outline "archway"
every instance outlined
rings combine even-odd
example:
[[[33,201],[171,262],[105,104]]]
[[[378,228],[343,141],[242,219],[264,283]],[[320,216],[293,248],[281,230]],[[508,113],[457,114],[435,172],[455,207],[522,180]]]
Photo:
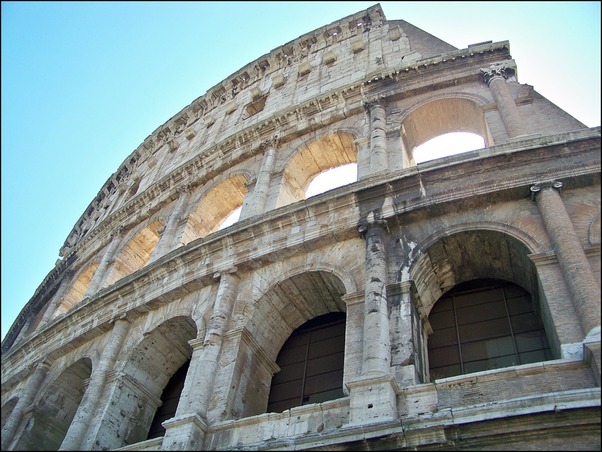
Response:
[[[302,146],[288,162],[284,170],[278,199],[277,208],[306,198],[307,189],[314,178],[324,172],[344,165],[357,163],[357,152],[353,135],[347,132],[337,132],[309,142]]]
[[[236,365],[244,369],[233,395],[234,409],[242,417],[264,413],[267,408],[273,373],[277,373],[278,367],[276,361],[279,353],[288,339],[295,330],[313,319],[333,313],[345,314],[347,308],[342,298],[345,293],[345,285],[333,272],[321,271],[309,271],[291,276],[275,284],[263,294],[257,302],[253,313],[246,326],[247,335],[253,338],[252,344],[242,341]],[[245,386],[252,381],[252,387]],[[309,323],[310,327],[316,325]]]
[[[245,175],[236,175],[218,184],[206,193],[190,214],[182,238],[182,243],[186,244],[195,239],[204,237],[220,229],[225,220],[231,221],[228,225],[233,224],[238,218],[227,218],[242,206],[247,192],[246,184],[248,179]]]
[[[140,231],[132,237],[115,258],[113,266],[101,286],[105,287],[109,286],[124,277],[142,268],[147,265],[158,242],[160,235],[159,231],[163,226],[162,221],[156,221],[151,224]]]
[[[91,377],[92,365],[90,358],[82,358],[68,368],[46,387],[37,401],[24,429],[24,433],[20,435],[19,440],[14,446],[14,450],[58,450],[66,434],[84,395],[86,381]]]

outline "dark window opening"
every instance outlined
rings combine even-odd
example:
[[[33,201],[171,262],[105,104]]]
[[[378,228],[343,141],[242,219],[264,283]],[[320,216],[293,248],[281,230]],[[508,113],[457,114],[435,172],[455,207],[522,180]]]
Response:
[[[429,315],[429,319],[433,332],[428,339],[428,348],[431,380],[474,372],[542,361],[552,359],[550,348],[541,319],[530,294],[519,286],[508,282],[497,280],[476,280],[461,284],[445,294],[435,305]]]
[[[267,408],[267,412],[280,412],[293,407],[306,404],[317,403],[344,397],[343,386],[344,351],[345,341],[345,313],[330,313],[310,320],[293,332],[280,351],[276,362],[281,369],[273,378]]]
[[[151,425],[147,439],[165,436],[165,429],[161,423],[175,416],[180,397],[183,389],[186,376],[189,367],[190,361],[188,361],[179,368],[168,382],[164,389],[161,397],[162,405],[157,409]]]

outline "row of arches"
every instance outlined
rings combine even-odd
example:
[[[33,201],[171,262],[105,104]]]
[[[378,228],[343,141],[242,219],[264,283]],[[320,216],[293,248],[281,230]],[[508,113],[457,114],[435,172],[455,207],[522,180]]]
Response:
[[[347,133],[338,133],[311,142],[293,157],[284,172],[282,186],[277,203],[277,207],[316,195],[335,188],[355,182],[358,174],[357,153],[351,135]],[[197,238],[201,238],[232,225],[240,219],[248,192],[248,179],[246,175],[237,174],[211,187],[202,197],[188,215],[185,229],[180,233],[179,244],[184,245]],[[166,227],[164,220],[156,220],[132,236],[114,256],[112,266],[102,278],[100,285],[95,285],[94,290],[109,286],[124,277],[146,266],[152,259],[160,256],[154,255],[162,233]],[[468,151],[484,145],[483,138],[474,134],[459,132],[438,136],[415,148],[414,155],[418,163],[442,156]],[[54,312],[53,317],[61,315],[68,311],[87,295],[94,295],[88,290],[100,263],[99,257],[80,271]]]
[[[524,268],[529,249],[515,238],[500,232],[474,229],[438,239],[416,258],[411,272],[423,300],[411,303],[426,305],[424,327],[419,331],[414,352],[424,363],[423,382],[444,377],[548,360],[555,356],[547,336],[554,335],[542,314],[545,309],[545,298],[533,289],[533,275],[521,279],[520,274],[536,270]],[[353,319],[359,314],[348,308],[344,297],[357,290],[343,268],[323,270],[309,268],[272,283],[256,300],[244,327],[256,346],[249,348],[243,339],[224,345],[238,347],[238,352],[229,355],[232,363],[221,362],[221,368],[245,368],[241,375],[223,385],[234,389],[225,399],[242,399],[236,416],[234,407],[218,407],[217,411],[227,413],[226,417],[246,417],[269,412],[280,412],[296,406],[323,402],[348,396],[345,380],[359,370],[353,368],[354,356],[361,355],[358,327],[362,325]],[[209,308],[204,321],[185,314],[180,310],[173,310],[173,316],[130,342],[131,346],[119,360],[105,391],[107,406],[120,408],[114,412],[109,409],[96,429],[118,429],[113,436],[121,439],[108,447],[115,448],[164,435],[165,430],[161,423],[175,416],[188,378],[198,369],[199,362],[193,365],[195,340],[207,341],[209,334]],[[86,356],[79,359],[53,378],[40,393],[17,448],[37,450],[42,443],[47,451],[58,449],[78,408],[98,357]],[[431,276],[427,274],[426,262],[433,260],[441,263],[445,265],[453,276],[447,290],[430,303],[428,294]],[[468,240],[478,249],[497,247],[502,250],[497,263],[487,266],[482,264],[492,257],[466,253],[452,261],[452,257],[439,255],[442,246],[451,249]],[[392,364],[399,365],[402,360],[392,345]],[[15,404],[13,398],[3,408],[3,420]],[[401,339],[393,332],[401,328],[391,327],[391,342],[398,343]],[[265,371],[265,358],[272,362],[273,376]],[[194,397],[189,391],[187,404],[192,406]],[[202,352],[195,359],[204,360]]]

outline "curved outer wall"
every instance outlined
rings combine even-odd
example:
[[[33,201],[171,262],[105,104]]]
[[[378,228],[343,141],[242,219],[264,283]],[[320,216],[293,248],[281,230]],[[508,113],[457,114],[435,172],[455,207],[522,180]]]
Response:
[[[459,50],[402,20],[386,20],[379,4],[299,37],[252,62],[201,96],[150,135],[106,182],[65,241],[60,260],[38,288],[2,342],[2,450],[247,450],[326,449],[355,450],[419,448],[600,449],[600,128],[588,128],[517,79],[517,68],[506,41],[481,43]],[[464,282],[493,278],[515,284],[529,293],[545,328],[550,353],[545,360],[440,378],[428,370],[432,307],[447,291]],[[273,376],[279,373],[278,354],[292,332],[310,320],[333,311],[345,313],[343,397],[266,413]],[[412,151],[430,138],[452,131],[474,132],[484,138],[484,149],[417,164]],[[305,200],[305,190],[313,178],[327,169],[356,163],[358,181]],[[177,408],[163,423],[164,436],[147,438],[156,410],[165,404],[163,389],[186,362],[188,368]],[[221,230],[221,222],[238,207],[241,219]]]

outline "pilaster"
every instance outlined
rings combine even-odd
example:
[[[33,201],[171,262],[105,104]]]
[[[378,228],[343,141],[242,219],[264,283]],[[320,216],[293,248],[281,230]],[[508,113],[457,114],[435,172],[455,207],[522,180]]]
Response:
[[[52,365],[52,361],[46,358],[39,362],[36,366],[23,391],[19,396],[18,401],[2,429],[1,440],[1,450],[7,450],[15,437],[16,432],[24,417],[25,412],[33,402],[45,379],[49,369]]]
[[[560,181],[536,183],[530,189],[540,212],[562,272],[586,336],[593,331],[600,328],[600,289],[568,213],[559,192],[563,185]]]
[[[96,424],[94,417],[101,399],[109,373],[113,370],[114,365],[130,327],[130,322],[124,314],[118,318],[113,320],[114,325],[109,340],[104,349],[98,363],[91,374],[90,383],[87,387],[79,406],[59,450],[81,450],[86,440],[86,435],[92,424]]]
[[[515,74],[515,65],[507,63],[501,63],[485,68],[481,68],[481,73],[485,80],[491,91],[505,127],[509,138],[513,138],[528,134],[524,127],[525,123],[510,91],[505,80]]]

